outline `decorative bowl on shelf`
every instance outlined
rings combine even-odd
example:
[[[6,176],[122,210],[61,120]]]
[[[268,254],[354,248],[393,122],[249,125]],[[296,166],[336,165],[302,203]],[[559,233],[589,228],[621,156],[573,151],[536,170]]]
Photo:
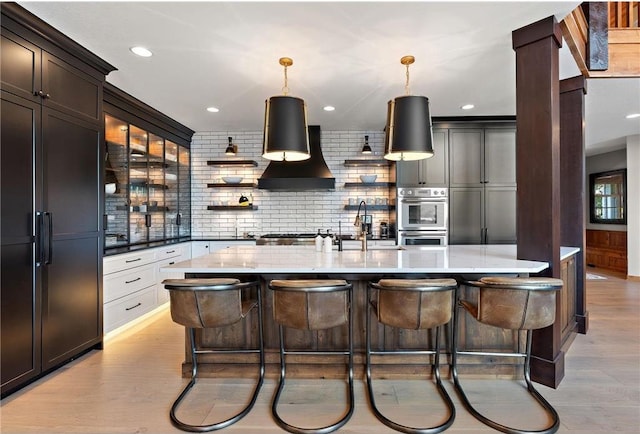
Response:
[[[222,179],[225,183],[230,184],[239,184],[242,180],[244,178],[240,177],[222,177]]]
[[[360,180],[361,178],[362,183],[372,183],[376,181],[377,175],[360,175]]]

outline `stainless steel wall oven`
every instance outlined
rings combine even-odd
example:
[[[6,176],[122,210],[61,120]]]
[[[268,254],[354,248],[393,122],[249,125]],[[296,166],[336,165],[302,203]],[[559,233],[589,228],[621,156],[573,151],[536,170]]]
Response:
[[[448,233],[448,189],[441,187],[436,188],[426,187],[405,187],[398,189],[397,195],[398,201],[397,211],[398,231],[399,245],[447,245]]]

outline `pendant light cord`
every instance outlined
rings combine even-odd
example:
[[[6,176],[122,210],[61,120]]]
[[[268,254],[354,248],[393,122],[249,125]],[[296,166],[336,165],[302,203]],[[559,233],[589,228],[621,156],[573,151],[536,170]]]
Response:
[[[409,64],[406,64],[406,79],[405,90],[405,94],[408,95],[410,94],[409,83]]]
[[[288,85],[287,66],[286,64],[284,67],[284,85],[282,89],[283,93],[286,96],[288,94],[289,90]]]

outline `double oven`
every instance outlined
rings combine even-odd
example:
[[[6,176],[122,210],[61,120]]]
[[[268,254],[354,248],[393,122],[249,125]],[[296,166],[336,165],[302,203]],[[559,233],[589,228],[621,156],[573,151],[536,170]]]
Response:
[[[404,187],[397,190],[397,211],[398,245],[429,246],[446,246],[448,242],[448,189],[443,187]]]

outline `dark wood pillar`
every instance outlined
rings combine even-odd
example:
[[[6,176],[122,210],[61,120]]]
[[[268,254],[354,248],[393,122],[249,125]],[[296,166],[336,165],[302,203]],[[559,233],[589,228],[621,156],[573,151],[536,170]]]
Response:
[[[516,105],[517,139],[516,158],[517,188],[517,259],[545,261],[551,265],[544,275],[561,278],[560,253],[560,127],[559,104],[559,49],[562,44],[561,28],[552,16],[512,32],[513,49],[516,53]],[[531,374],[533,380],[555,388],[564,376],[564,354],[561,350],[561,333],[559,320],[554,325],[535,331],[533,336]],[[557,303],[556,317],[559,318],[561,305]]]
[[[585,335],[588,329],[588,315],[586,303],[585,284],[585,176],[584,124],[585,96],[587,89],[586,78],[582,75],[560,81],[560,150],[561,172],[560,176],[561,184],[561,245],[579,247],[580,251],[576,256],[576,331]]]

